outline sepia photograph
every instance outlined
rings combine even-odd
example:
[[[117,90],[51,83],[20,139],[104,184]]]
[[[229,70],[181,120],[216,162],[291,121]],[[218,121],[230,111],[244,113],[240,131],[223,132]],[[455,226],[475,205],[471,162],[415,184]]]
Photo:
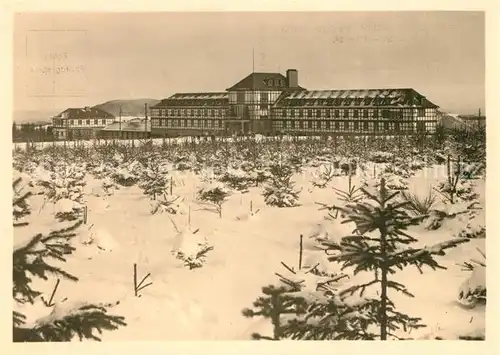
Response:
[[[242,12],[233,11],[153,12],[18,12],[13,17],[13,110],[12,114],[13,342],[301,340],[486,340],[486,187],[485,11],[348,11]]]

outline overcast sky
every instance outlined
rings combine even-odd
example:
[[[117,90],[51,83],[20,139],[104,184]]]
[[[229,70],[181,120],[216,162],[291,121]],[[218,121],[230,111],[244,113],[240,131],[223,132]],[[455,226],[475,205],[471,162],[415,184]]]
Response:
[[[14,110],[47,110],[98,104],[112,99],[164,98],[176,92],[222,91],[252,72],[252,48],[255,48],[255,71],[284,73],[288,67],[299,70],[299,84],[309,89],[412,87],[445,110],[450,112],[475,113],[480,108],[484,111],[485,52],[484,17],[482,13],[460,12],[391,12],[241,13],[219,12],[215,13],[150,13],[24,14],[16,16],[14,36]]]

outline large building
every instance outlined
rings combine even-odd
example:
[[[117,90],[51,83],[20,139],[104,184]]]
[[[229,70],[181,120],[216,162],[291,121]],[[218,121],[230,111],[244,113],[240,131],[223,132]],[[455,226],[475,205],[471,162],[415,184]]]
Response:
[[[307,90],[299,85],[297,69],[288,69],[285,76],[279,73],[252,73],[223,92],[193,93],[177,93],[162,101],[151,109],[151,131],[153,136],[214,135],[241,134],[255,133],[260,134],[333,135],[404,135],[434,132],[438,120],[437,113],[439,107],[411,88],[397,89],[319,90]]]
[[[69,108],[52,118],[53,124],[53,130],[54,138],[58,140],[89,139],[98,137],[102,129],[115,121],[115,117],[107,112],[95,107],[86,107],[82,108]]]

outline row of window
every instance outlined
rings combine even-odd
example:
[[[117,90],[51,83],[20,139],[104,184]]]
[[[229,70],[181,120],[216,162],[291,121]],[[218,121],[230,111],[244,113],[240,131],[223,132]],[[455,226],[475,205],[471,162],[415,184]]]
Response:
[[[295,121],[290,120],[284,121],[279,120],[273,122],[274,129],[279,131],[285,129],[292,129],[299,130],[303,129],[316,130],[326,130],[349,131],[412,131],[415,129],[419,131],[429,130],[436,126],[434,121],[428,122],[387,122],[389,121],[381,122],[370,122],[366,121],[362,122],[352,121]]]
[[[416,109],[314,109],[275,109],[274,112],[277,116],[288,117],[295,117],[338,118],[342,117],[347,118],[376,118],[399,119],[406,117],[412,117],[416,113],[418,117],[426,117],[426,109],[422,108]],[[156,109],[152,110],[152,117],[175,117],[179,116],[188,117],[197,117],[201,116],[210,117],[225,117],[226,109],[194,109],[186,108],[184,109]],[[264,109],[268,108],[268,101],[260,102],[260,108]],[[432,112],[428,111],[427,114],[431,118]]]
[[[315,109],[317,110],[309,109],[283,109],[280,111],[274,111],[283,117],[306,117],[313,118],[311,117],[337,118],[341,117],[350,118],[367,118],[371,117],[376,118],[399,119],[403,118],[403,116],[412,117],[416,112],[418,117],[425,117],[425,109],[418,109],[414,111],[410,109],[402,110],[404,109]]]
[[[88,126],[92,125],[99,126],[104,126],[108,124],[110,124],[115,120],[113,119],[68,119],[64,120],[60,119],[55,119],[54,121],[54,125],[57,126],[64,126],[62,127],[69,126],[76,126],[74,125],[81,126],[85,125]]]
[[[197,117],[198,116],[205,116],[216,117],[221,116],[221,117],[225,115],[225,109],[194,109],[187,108],[183,109],[152,109],[152,117],[167,117],[184,116],[188,117],[193,116]]]
[[[152,127],[165,127],[184,128],[201,129],[205,128],[210,129],[223,129],[223,124],[222,120],[201,120],[179,119],[152,119]]]

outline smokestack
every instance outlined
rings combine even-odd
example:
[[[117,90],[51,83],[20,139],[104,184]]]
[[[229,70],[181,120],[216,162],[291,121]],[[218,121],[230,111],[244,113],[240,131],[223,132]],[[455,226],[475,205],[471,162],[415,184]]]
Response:
[[[298,87],[298,71],[295,69],[288,69],[286,73],[288,85],[289,88],[294,88]]]

